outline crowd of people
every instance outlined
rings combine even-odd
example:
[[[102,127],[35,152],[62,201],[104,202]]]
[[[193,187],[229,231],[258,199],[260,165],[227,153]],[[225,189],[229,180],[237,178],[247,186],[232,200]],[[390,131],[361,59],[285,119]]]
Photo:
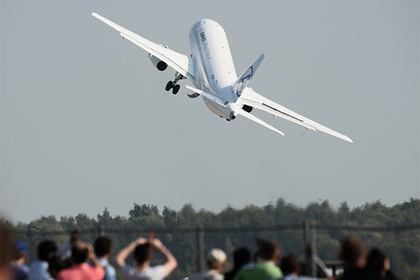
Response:
[[[177,266],[177,261],[170,251],[165,247],[159,239],[151,238],[138,238],[118,252],[114,260],[115,267],[108,262],[112,252],[112,244],[111,239],[105,236],[97,236],[93,246],[78,239],[79,230],[74,231],[68,244],[59,249],[53,241],[46,240],[39,243],[37,247],[37,259],[29,267],[25,265],[27,254],[27,249],[24,243],[18,241],[13,243],[10,250],[8,244],[11,240],[7,233],[2,230],[1,241],[1,265],[0,278],[7,280],[53,280],[82,280],[86,279],[99,280],[115,280],[117,276],[116,268],[125,280],[141,279],[146,280],[160,280],[166,278]],[[227,257],[223,250],[216,248],[211,249],[206,256],[207,270],[187,277],[185,279],[196,280],[264,280],[274,279],[293,280],[312,280],[319,279],[300,275],[302,271],[297,256],[293,254],[287,254],[282,257],[279,246],[275,242],[259,240],[257,251],[252,254],[249,249],[242,247],[233,251],[233,268],[226,272],[225,268]],[[382,251],[376,248],[366,251],[361,240],[356,237],[349,237],[342,242],[340,255],[343,265],[344,271],[341,275],[329,279],[346,280],[354,280],[375,279],[392,280],[397,279],[390,269],[389,260]],[[157,251],[164,259],[163,263],[156,266],[149,266],[153,256],[153,251]],[[127,265],[125,261],[131,255],[135,262],[134,267]]]

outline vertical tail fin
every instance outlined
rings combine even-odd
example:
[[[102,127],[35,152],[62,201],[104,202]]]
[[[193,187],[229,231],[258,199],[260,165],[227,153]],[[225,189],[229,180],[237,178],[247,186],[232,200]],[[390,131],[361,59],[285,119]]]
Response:
[[[254,63],[245,70],[245,71],[232,86],[233,90],[233,92],[238,96],[236,97],[240,97],[243,91],[248,83],[252,78],[265,56],[264,54],[261,54]]]

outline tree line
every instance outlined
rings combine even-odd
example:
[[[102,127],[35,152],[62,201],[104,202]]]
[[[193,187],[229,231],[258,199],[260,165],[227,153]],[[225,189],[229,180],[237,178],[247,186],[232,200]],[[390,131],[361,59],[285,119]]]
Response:
[[[252,205],[239,209],[228,206],[219,213],[205,210],[196,210],[189,204],[184,205],[179,212],[165,206],[161,212],[156,205],[134,203],[127,216],[113,216],[106,208],[94,218],[82,213],[75,216],[62,216],[59,220],[54,216],[43,216],[28,223],[9,223],[16,238],[22,241],[28,246],[28,254],[27,265],[36,259],[36,247],[39,242],[48,239],[53,240],[61,247],[68,241],[71,231],[76,228],[81,228],[81,240],[92,243],[99,233],[99,229],[105,232],[113,241],[113,256],[122,248],[138,237],[138,228],[157,230],[155,237],[160,239],[178,260],[178,267],[167,279],[184,279],[197,271],[197,234],[193,232],[158,233],[165,230],[187,229],[201,227],[215,230],[210,233],[204,233],[204,252],[215,247],[223,249],[227,253],[229,262],[234,249],[243,246],[256,250],[256,239],[261,238],[275,241],[280,245],[282,254],[293,252],[304,260],[303,229],[290,229],[278,231],[244,231],[236,230],[232,232],[216,231],[220,228],[264,228],[276,225],[296,224],[308,219],[319,225],[379,227],[393,227],[420,224],[420,199],[411,199],[407,202],[388,207],[379,201],[350,209],[345,201],[336,210],[326,201],[309,203],[305,208],[296,206],[282,199],[261,207]],[[392,269],[400,278],[409,280],[420,278],[420,229],[401,231],[378,231],[374,232],[324,229],[316,232],[317,255],[323,260],[339,260],[340,242],[349,235],[358,235],[368,248],[377,247],[383,250],[390,259]],[[107,233],[107,229],[116,229],[121,230]],[[160,259],[156,256],[154,263],[159,263]],[[68,231],[69,235],[59,233]]]

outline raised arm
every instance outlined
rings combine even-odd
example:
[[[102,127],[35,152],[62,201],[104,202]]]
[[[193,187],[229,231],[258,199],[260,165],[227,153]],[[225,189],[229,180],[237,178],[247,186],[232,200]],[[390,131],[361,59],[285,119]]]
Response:
[[[134,251],[137,245],[143,244],[148,242],[148,239],[144,238],[138,238],[138,239],[132,242],[126,247],[121,250],[117,255],[115,258],[115,262],[118,268],[124,267],[125,265],[125,260],[129,255],[131,253]]]
[[[175,258],[172,254],[162,243],[159,239],[152,239],[154,240],[149,240],[149,241],[153,247],[155,249],[161,253],[165,259],[165,263],[163,265],[165,269],[165,277],[169,275],[177,266],[177,262]]]

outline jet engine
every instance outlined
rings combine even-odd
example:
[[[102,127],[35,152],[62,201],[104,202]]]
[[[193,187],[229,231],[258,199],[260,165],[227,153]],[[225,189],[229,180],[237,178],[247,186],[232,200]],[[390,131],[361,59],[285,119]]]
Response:
[[[253,109],[253,107],[247,105],[243,105],[242,109],[247,112],[250,113]]]
[[[160,71],[164,71],[167,67],[168,66],[167,64],[156,57],[149,53],[149,58],[154,66]]]

